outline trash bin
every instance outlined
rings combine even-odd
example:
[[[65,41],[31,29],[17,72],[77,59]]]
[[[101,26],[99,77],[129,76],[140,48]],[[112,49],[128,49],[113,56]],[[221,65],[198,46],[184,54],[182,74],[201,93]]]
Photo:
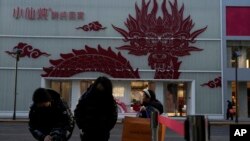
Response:
[[[185,137],[186,141],[208,141],[209,139],[209,129],[210,131],[209,124],[207,118],[206,119],[204,115],[189,115],[185,121]]]

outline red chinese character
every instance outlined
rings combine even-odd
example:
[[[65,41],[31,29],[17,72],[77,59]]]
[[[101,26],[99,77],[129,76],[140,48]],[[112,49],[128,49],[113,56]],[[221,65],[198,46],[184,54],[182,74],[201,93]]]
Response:
[[[65,12],[61,12],[60,15],[60,20],[67,20],[67,13]]]
[[[39,8],[38,11],[38,18],[36,19],[43,20],[47,20],[48,16],[48,9],[44,8]]]
[[[72,20],[76,20],[76,12],[69,12],[69,19]]]
[[[31,8],[26,8],[25,13],[25,18],[29,20],[35,20],[36,16],[35,18],[36,14],[35,16],[35,8],[34,10],[31,6]]]
[[[77,12],[77,19],[79,20],[83,20],[84,16],[84,13],[82,12]]]
[[[53,11],[52,12],[52,19],[54,20],[58,20],[59,18],[59,12]]]
[[[21,18],[22,16],[23,18],[23,14],[24,12],[22,11],[24,10],[18,7],[16,8],[14,8],[13,11],[13,17],[17,19]]]

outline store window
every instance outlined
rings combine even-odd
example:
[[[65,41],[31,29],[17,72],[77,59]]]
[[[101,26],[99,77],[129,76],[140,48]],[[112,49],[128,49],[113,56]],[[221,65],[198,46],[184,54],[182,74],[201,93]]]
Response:
[[[243,99],[239,98],[239,96],[243,94],[243,95],[246,94],[246,100],[247,98],[246,104],[248,104],[243,107],[247,107],[247,117],[250,117],[250,82],[246,82],[246,87],[247,85],[246,89],[240,89],[239,84],[238,85],[237,96],[236,93],[236,85],[235,81],[232,81],[231,84],[232,92],[231,99],[233,106],[233,108],[236,108],[236,103],[236,99],[238,99],[237,101],[242,103],[245,103],[240,101]],[[241,107],[237,107],[240,109],[241,109]],[[242,84],[242,82],[237,82],[240,83]]]
[[[68,103],[69,107],[71,107],[71,97],[72,85],[70,81],[62,81],[52,80],[51,83],[51,88],[55,90],[60,93],[62,100]]]
[[[165,110],[168,116],[186,116],[187,106],[187,102],[186,98],[187,92],[187,84],[185,83],[164,83],[164,104]]]
[[[249,68],[250,66],[250,41],[237,41],[239,40],[235,41],[231,40],[229,41],[227,41],[227,53],[228,67],[235,67],[236,64],[235,59],[233,56],[233,52],[237,51],[238,53],[239,51],[238,63],[238,67],[241,68]]]
[[[118,107],[118,111],[119,113],[123,113],[130,112],[129,107],[131,106],[126,104],[123,101],[124,98],[125,100],[125,87],[122,85],[114,85],[114,82],[112,82],[113,84],[113,95],[117,103]],[[94,83],[94,80],[82,80],[80,83],[80,88],[81,94],[84,94],[86,92],[90,85]]]
[[[86,92],[89,86],[93,83],[95,82],[91,80],[82,80],[84,81],[80,81],[80,89],[81,95],[85,93],[83,92]]]
[[[131,109],[136,112],[138,112],[140,108],[141,100],[142,102],[143,91],[142,93],[143,89],[148,89],[149,87],[149,82],[147,81],[131,81]]]
[[[142,96],[143,92],[142,94],[143,89],[147,89],[148,87],[148,82],[144,81],[132,81],[131,84],[131,101],[132,103],[139,102],[141,101],[142,97]]]
[[[231,84],[232,92],[231,99],[228,99],[232,102],[233,106],[235,106],[236,100],[236,85],[235,81],[232,81]]]
[[[113,87],[113,95],[115,98],[120,100],[120,99],[124,98],[124,96],[125,88],[122,86],[117,86]]]
[[[250,117],[250,82],[248,82],[247,85],[247,101],[248,113],[248,117]]]

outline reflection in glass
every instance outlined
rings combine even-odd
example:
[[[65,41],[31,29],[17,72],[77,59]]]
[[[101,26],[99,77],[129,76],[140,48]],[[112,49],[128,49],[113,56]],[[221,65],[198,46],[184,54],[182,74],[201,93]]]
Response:
[[[250,61],[249,63],[250,57],[250,41],[229,40],[228,42],[227,40],[227,53],[228,63],[228,67],[230,67],[234,68],[236,64],[235,59],[234,59],[232,54],[234,53],[232,52],[239,51],[241,55],[238,58],[238,67],[241,68],[249,68],[250,64],[249,65]]]
[[[165,83],[164,86],[164,100],[165,98],[164,102],[165,110],[168,116],[186,116],[187,107],[186,98],[186,85],[188,84],[182,83]]]

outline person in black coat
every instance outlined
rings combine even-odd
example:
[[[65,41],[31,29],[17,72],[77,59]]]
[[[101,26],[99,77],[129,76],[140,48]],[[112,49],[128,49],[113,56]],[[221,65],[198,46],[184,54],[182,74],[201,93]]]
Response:
[[[65,141],[70,137],[67,135],[71,135],[74,125],[72,113],[70,113],[63,103],[60,98],[60,94],[53,90],[51,89],[39,88],[37,89],[36,89],[33,95],[33,103],[30,108],[29,115],[29,129],[34,138],[39,141]]]
[[[160,101],[156,99],[156,95],[155,95],[154,91],[145,89],[143,91],[143,97],[142,104],[141,108],[139,112],[139,117],[144,118],[150,118],[151,116],[151,112],[155,111],[159,113],[160,114],[164,113],[163,112],[163,106]]]
[[[110,137],[110,133],[111,129],[115,126],[117,119],[118,114],[117,107],[115,100],[112,94],[112,89],[113,89],[111,81],[106,77],[101,76],[103,77],[98,77],[95,81],[81,97],[74,111],[74,114],[77,126],[78,126],[81,132],[80,136],[82,141],[108,141]]]
[[[233,105],[231,101],[227,100],[227,104],[228,102],[227,107],[226,118],[228,121],[229,117],[232,121],[233,119],[233,113],[230,112],[230,109],[233,109]]]

